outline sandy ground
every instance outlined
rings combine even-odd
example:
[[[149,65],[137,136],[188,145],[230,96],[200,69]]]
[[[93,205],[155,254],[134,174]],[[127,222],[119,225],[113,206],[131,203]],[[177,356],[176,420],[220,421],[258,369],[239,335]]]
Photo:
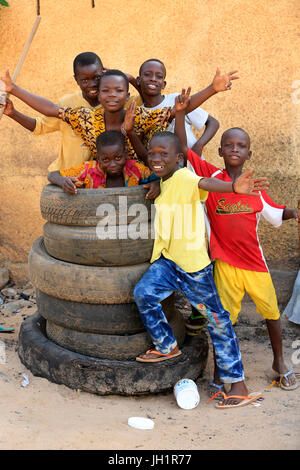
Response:
[[[0,312],[0,324],[14,327],[16,332],[9,334],[0,333],[0,344],[6,355],[0,366],[0,449],[35,450],[132,450],[133,455],[135,450],[243,450],[247,449],[282,450],[300,449],[300,386],[294,391],[287,392],[275,387],[264,393],[264,400],[259,406],[251,405],[239,409],[223,410],[216,409],[213,402],[207,403],[207,385],[212,373],[212,356],[210,347],[208,364],[203,377],[197,381],[201,399],[199,406],[192,410],[179,409],[172,393],[139,397],[99,396],[72,390],[64,386],[51,383],[46,379],[33,376],[21,363],[16,351],[19,327],[25,317],[35,312],[35,307],[21,309],[18,313],[4,314]],[[260,391],[270,384],[272,353],[263,323],[252,305],[246,303],[236,329],[240,342],[246,374],[246,381],[250,391]],[[300,372],[300,327],[283,318],[283,332],[285,357],[294,363],[294,370]],[[137,430],[128,426],[127,421],[130,416],[150,417],[155,423],[154,430]],[[22,387],[23,373],[28,375],[29,385]]]

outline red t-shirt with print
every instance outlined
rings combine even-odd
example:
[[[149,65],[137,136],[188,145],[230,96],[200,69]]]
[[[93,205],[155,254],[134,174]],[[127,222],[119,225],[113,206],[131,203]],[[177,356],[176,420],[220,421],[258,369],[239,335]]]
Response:
[[[283,209],[287,206],[275,204],[265,191],[259,191],[259,196],[240,195],[233,193],[216,193],[210,192],[205,204],[207,216],[206,218],[210,252],[212,260],[217,259],[221,259],[229,264],[237,267],[243,269],[262,272],[269,272],[258,237],[258,224],[261,215],[273,225],[276,227],[281,226]],[[188,160],[197,175],[207,177],[214,177],[226,182],[233,182],[226,170],[221,170],[202,159],[195,153],[189,149],[187,155]]]

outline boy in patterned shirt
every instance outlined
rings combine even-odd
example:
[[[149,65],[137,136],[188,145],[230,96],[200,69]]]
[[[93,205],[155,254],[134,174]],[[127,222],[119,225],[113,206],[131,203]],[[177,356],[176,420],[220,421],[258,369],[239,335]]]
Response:
[[[117,131],[106,131],[97,137],[96,143],[97,149],[97,156],[96,160],[84,162],[80,165],[64,170],[60,170],[59,174],[53,172],[48,175],[48,178],[51,183],[60,186],[67,194],[77,194],[77,188],[95,189],[99,188],[126,187],[135,186],[143,184],[150,188],[145,198],[152,199],[157,196],[157,185],[150,184],[158,179],[150,170],[150,169],[141,163],[131,159],[127,159],[125,147],[125,139],[121,132]]]

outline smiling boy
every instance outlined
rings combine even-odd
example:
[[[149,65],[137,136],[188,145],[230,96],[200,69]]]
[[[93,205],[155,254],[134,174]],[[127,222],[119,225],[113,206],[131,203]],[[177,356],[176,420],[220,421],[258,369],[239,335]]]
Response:
[[[289,209],[284,205],[275,204],[264,190],[260,190],[256,195],[220,194],[210,193],[205,203],[209,222],[208,234],[211,257],[215,262],[214,271],[214,278],[223,307],[230,312],[231,322],[235,324],[241,309],[241,303],[246,291],[255,303],[258,312],[265,319],[273,352],[273,370],[279,374],[278,381],[282,389],[291,390],[297,388],[296,378],[292,368],[288,367],[283,358],[281,326],[280,313],[278,308],[276,294],[271,277],[258,237],[258,224],[261,215],[275,227],[279,227],[283,220],[297,219],[297,209]],[[177,111],[175,128],[177,134],[180,138],[184,154],[188,159],[197,175],[233,184],[237,181],[242,173],[244,164],[251,159],[250,136],[241,128],[232,128],[225,131],[222,136],[218,155],[224,160],[225,168],[222,170],[200,159],[187,145],[184,124],[184,105],[182,101],[182,109]],[[214,391],[222,389],[222,382],[215,367],[214,381],[211,385]]]
[[[143,105],[146,109],[156,110],[162,107],[175,106],[175,99],[178,93],[165,94],[164,90],[166,86],[166,67],[159,59],[148,59],[140,66],[139,75],[136,79],[136,86],[140,91],[144,102]],[[199,107],[185,116],[185,123],[187,136],[188,146],[201,156],[204,147],[215,135],[219,127],[218,121],[206,111]],[[193,127],[200,132],[204,126],[204,130],[198,141],[193,131]],[[170,124],[167,130],[174,132],[174,119]]]
[[[61,143],[58,158],[50,164],[47,171],[56,171],[80,164],[81,162],[90,160],[92,156],[90,151],[79,136],[77,136],[69,125],[61,120],[54,117],[48,117],[44,116],[32,118],[21,113],[15,109],[10,99],[4,113],[37,136],[59,131],[61,132]],[[100,105],[98,94],[99,83],[100,77],[104,70],[102,62],[98,55],[92,52],[84,52],[77,55],[73,62],[73,66],[74,78],[80,89],[74,93],[65,95],[57,100],[58,107],[85,107],[93,109]]]
[[[155,220],[155,238],[150,268],[134,288],[134,297],[139,309],[142,320],[154,344],[154,348],[136,358],[137,361],[148,363],[170,360],[181,355],[172,330],[161,308],[160,301],[167,297],[176,290],[181,291],[196,309],[205,308],[205,315],[208,321],[208,328],[215,347],[218,368],[223,381],[231,384],[230,396],[228,406],[247,404],[256,399],[256,395],[249,396],[244,380],[243,368],[238,343],[230,321],[228,312],[224,310],[218,296],[213,279],[212,266],[206,249],[204,219],[201,202],[206,199],[209,191],[228,193],[233,191],[243,194],[254,194],[253,190],[266,184],[265,179],[260,178],[253,180],[249,178],[253,170],[240,176],[234,183],[223,182],[213,178],[200,178],[186,168],[179,169],[179,164],[183,156],[179,139],[175,134],[168,132],[155,134],[150,143],[148,157],[149,164],[155,175],[161,177],[161,193],[155,200],[156,215]]]

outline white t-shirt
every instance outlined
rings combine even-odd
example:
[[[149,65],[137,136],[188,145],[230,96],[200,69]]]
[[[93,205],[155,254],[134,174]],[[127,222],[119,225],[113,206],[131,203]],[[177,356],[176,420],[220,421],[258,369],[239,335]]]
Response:
[[[198,141],[192,130],[193,125],[199,132],[205,124],[208,118],[208,112],[199,107],[190,113],[186,115],[185,119],[185,123],[187,138],[187,145],[190,149]],[[156,106],[151,108],[146,109],[156,110],[164,107],[175,106],[175,99],[178,95],[178,93],[168,94],[164,95],[164,100],[160,104]],[[175,127],[175,120],[173,120],[167,130],[173,132]],[[143,104],[142,106],[147,107]]]

